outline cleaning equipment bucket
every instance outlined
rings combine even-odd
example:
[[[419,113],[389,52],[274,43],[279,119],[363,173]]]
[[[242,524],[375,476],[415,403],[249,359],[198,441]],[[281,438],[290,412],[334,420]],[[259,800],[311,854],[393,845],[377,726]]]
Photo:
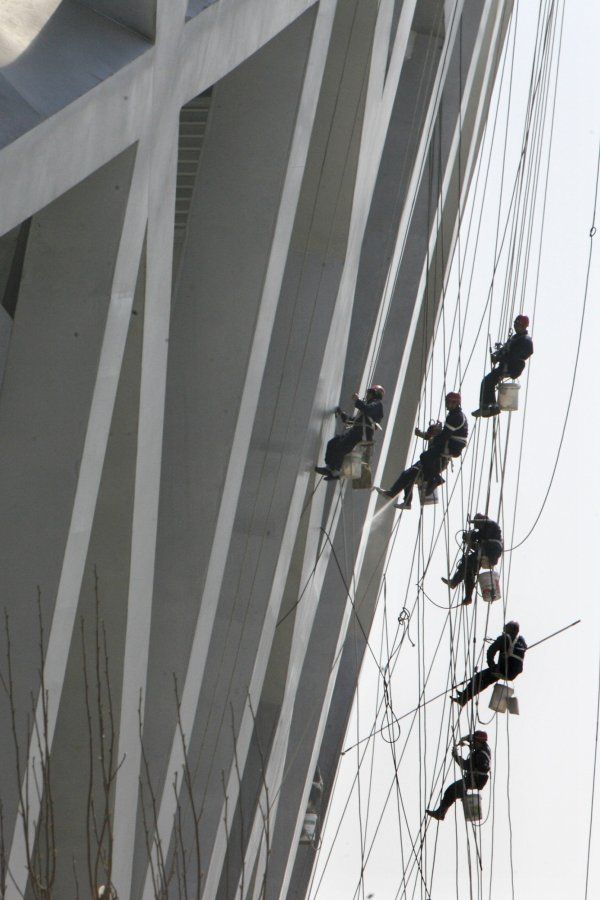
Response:
[[[426,486],[423,484],[419,484],[418,488],[419,494],[419,498],[421,506],[433,505],[437,505],[439,501],[438,493],[435,488],[431,493],[427,494],[426,491]]]
[[[343,461],[341,473],[343,477],[354,479],[360,478],[362,473],[362,452],[359,445],[345,456]]]
[[[373,442],[359,442],[354,449],[344,457],[341,472],[343,477],[357,481],[362,479],[365,469],[367,470],[369,483],[363,486],[371,488],[370,473],[370,463],[372,455],[373,446]],[[362,485],[357,484],[352,486],[358,487]]]
[[[500,585],[500,580],[498,574],[491,570],[490,571],[480,572],[478,576],[478,581],[484,602],[492,602],[501,598]]]
[[[507,709],[509,714],[519,715],[520,713],[519,709],[519,705],[517,697],[513,696],[507,699]]]
[[[314,839],[318,815],[315,813],[311,813],[307,812],[304,818],[304,822],[300,838],[300,843],[304,843],[308,844],[312,843]]]
[[[468,792],[462,799],[464,812],[466,821],[471,822],[481,821],[482,817],[482,810],[481,797],[478,792]]]
[[[494,687],[491,699],[490,698],[489,708],[499,713],[506,713],[508,708],[508,703],[514,694],[514,690],[506,684],[500,683],[496,683]]]
[[[513,382],[506,383],[501,383],[498,387],[498,404],[501,410],[510,412],[518,410],[518,405],[520,385]]]
[[[353,489],[366,489],[370,490],[372,486],[372,478],[371,463],[373,448],[373,442],[361,442],[355,449],[355,451],[360,451],[361,457],[361,467],[358,475],[353,474],[352,479],[352,485]],[[354,469],[355,473],[358,470]]]

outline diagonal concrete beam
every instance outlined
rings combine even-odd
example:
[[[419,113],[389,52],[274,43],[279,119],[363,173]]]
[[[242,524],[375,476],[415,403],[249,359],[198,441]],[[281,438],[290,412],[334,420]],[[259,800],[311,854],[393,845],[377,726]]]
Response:
[[[44,677],[48,698],[48,750],[52,746],[92,527],[130,319],[146,225],[147,207],[147,157],[138,148],[116,263],[104,334],[90,410],[72,514],[66,544],[46,654]],[[27,843],[33,847],[40,808],[40,797],[33,787],[39,774],[39,751],[34,737],[29,748],[23,793],[28,810],[29,828],[27,836],[18,816],[10,849],[9,868],[12,880],[7,887],[7,900],[23,896],[27,882]],[[43,718],[41,698],[37,698],[36,725],[41,729]]]
[[[309,143],[336,4],[336,0],[322,0],[315,25],[281,199],[247,371],[225,480],[227,487],[221,500],[188,666],[181,697],[180,717],[183,733],[189,737],[193,730],[232,533],[244,471],[240,461],[247,457],[267,356],[266,352],[274,323]],[[174,778],[184,766],[184,757],[179,735],[174,733],[158,814],[153,854],[159,845],[165,853],[170,843],[178,799],[173,787]],[[143,893],[145,900],[154,897],[151,866],[147,870]]]
[[[137,448],[130,571],[119,733],[118,758],[120,762],[115,791],[113,882],[119,896],[130,897],[135,841],[141,756],[138,719],[140,696],[145,698],[152,607],[163,438],[163,431],[172,286],[172,260],[178,141],[179,105],[171,75],[178,59],[188,0],[159,0],[157,12],[157,38],[152,112],[146,139],[153,144],[150,152],[146,284]]]

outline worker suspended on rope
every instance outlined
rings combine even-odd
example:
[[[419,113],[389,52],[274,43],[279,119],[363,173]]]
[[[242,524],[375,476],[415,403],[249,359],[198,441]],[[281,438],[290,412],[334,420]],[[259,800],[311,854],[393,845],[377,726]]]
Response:
[[[425,810],[428,815],[441,821],[445,818],[446,813],[456,800],[464,798],[468,790],[481,790],[488,781],[492,757],[491,750],[487,742],[487,733],[479,730],[461,740],[452,750],[452,757],[462,769],[462,778],[449,786],[443,794],[439,807],[434,810]],[[470,752],[468,757],[463,760],[457,748],[464,744],[468,744]]]
[[[461,408],[461,395],[456,392],[451,392],[446,395],[445,402],[447,413],[444,425],[436,423],[425,432],[415,429],[415,435],[429,441],[428,449],[421,453],[419,460],[401,474],[389,490],[378,487],[374,488],[379,494],[391,498],[396,497],[403,489],[404,497],[402,502],[395,505],[401,509],[410,509],[415,482],[420,476],[425,486],[425,495],[430,494],[439,485],[445,483],[440,473],[445,470],[451,458],[458,458],[466,446],[468,433],[468,421]]]
[[[499,560],[503,551],[503,544],[501,528],[495,521],[483,514],[477,513],[469,522],[474,526],[468,531],[463,532],[463,542],[465,550],[453,576],[449,578],[442,577],[442,581],[453,589],[464,581],[465,593],[463,604],[470,604],[480,568],[493,568]]]
[[[319,766],[317,766],[314,774],[309,796],[307,812],[317,813],[321,810],[322,797],[324,786],[323,778],[322,777]]]
[[[480,407],[472,413],[475,416],[489,417],[499,414],[500,408],[496,401],[495,388],[505,377],[516,378],[520,376],[524,370],[526,361],[533,353],[533,344],[532,339],[528,333],[529,319],[526,315],[520,314],[514,319],[514,333],[510,333],[507,341],[502,345],[496,343],[496,348],[491,354],[491,358],[494,368],[482,380],[480,392]]]
[[[384,416],[383,399],[386,390],[380,385],[373,385],[367,391],[365,401],[361,400],[356,392],[352,395],[357,412],[352,415],[347,414],[339,406],[335,408],[335,413],[345,425],[345,432],[332,438],[327,445],[325,456],[325,466],[316,466],[315,471],[319,474],[325,476],[325,480],[333,480],[339,478],[339,474],[344,458],[358,443],[372,441],[374,432],[380,429],[380,423]]]
[[[499,680],[513,681],[523,670],[523,663],[527,645],[525,639],[519,633],[520,629],[519,622],[511,621],[505,624],[503,632],[489,647],[487,653],[487,668],[473,676],[463,691],[459,691],[452,699],[462,707],[477,694]],[[494,661],[498,653],[498,662]]]

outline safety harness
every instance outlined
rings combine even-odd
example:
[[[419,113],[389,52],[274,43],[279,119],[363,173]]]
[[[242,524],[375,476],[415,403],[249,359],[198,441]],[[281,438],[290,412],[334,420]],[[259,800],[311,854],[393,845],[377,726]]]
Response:
[[[523,662],[527,646],[524,638],[520,635],[513,639],[509,634],[505,632],[506,636],[509,640],[509,647],[507,651],[502,651],[502,655],[505,659],[516,658]]]
[[[469,757],[469,763],[471,763],[469,769],[473,775],[481,775],[488,776],[491,768],[491,752],[486,746],[484,747],[476,746]]]
[[[453,434],[448,437],[442,450],[441,456],[450,459],[456,458],[459,456],[466,445],[468,440],[467,436]],[[461,409],[462,420],[458,425],[454,426],[450,425],[446,420],[444,428],[451,432],[455,432],[468,427],[468,423],[465,415]],[[450,450],[450,442],[461,445],[461,449],[456,453],[452,453]]]
[[[362,427],[362,442],[366,443],[371,440],[367,435],[367,429],[371,428],[374,433],[375,430],[382,431],[383,429],[381,425],[370,417],[365,413],[359,410],[353,417],[350,417],[345,420],[345,427],[348,430],[354,427]]]

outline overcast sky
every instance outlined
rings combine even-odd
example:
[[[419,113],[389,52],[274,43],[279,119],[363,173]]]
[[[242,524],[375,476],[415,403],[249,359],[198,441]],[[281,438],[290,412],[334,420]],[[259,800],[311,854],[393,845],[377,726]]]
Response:
[[[495,748],[494,783],[483,790],[484,812],[491,811],[481,830],[482,873],[478,881],[476,859],[471,849],[473,897],[511,898],[509,803],[511,816],[514,896],[523,900],[583,898],[590,811],[600,644],[600,596],[595,561],[600,558],[598,357],[600,345],[600,247],[595,246],[580,362],[565,441],[548,502],[531,536],[503,561],[508,618],[517,618],[529,644],[581,617],[583,623],[529,653],[523,676],[514,683],[522,715],[494,717],[487,705],[491,691],[482,694],[479,712]],[[552,473],[571,387],[583,301],[600,126],[598,76],[600,4],[589,0],[567,0],[534,330],[535,354],[531,361],[526,416],[523,409],[526,379],[522,377],[521,410],[512,417],[504,487],[505,544],[517,543],[528,533],[540,509]],[[359,882],[361,853],[360,820],[368,849],[394,776],[391,747],[378,737],[365,757],[360,794],[355,790],[318,892],[316,888],[358,765],[356,751],[343,757],[310,897],[351,899]],[[517,169],[539,3],[520,0],[513,88],[508,120],[509,140],[504,193],[500,196],[500,161],[505,128],[498,127],[471,292],[471,310],[462,345],[470,350],[489,288],[499,202],[507,204]],[[449,600],[439,577],[447,572],[445,536],[441,536],[423,585],[432,602],[421,596],[410,626],[415,649],[405,642],[390,686],[397,716],[415,707],[419,689],[419,668],[428,670],[439,637],[444,632],[425,696],[444,690],[451,653],[444,606]],[[425,799],[419,795],[419,772],[429,788],[440,767],[435,761],[438,738],[446,739],[447,705],[438,700],[428,706],[409,736],[410,719],[404,720],[395,751],[406,750],[398,771],[402,799],[413,839],[417,834]],[[471,896],[463,811],[457,804],[457,816],[429,828],[423,865],[433,900]],[[359,897],[394,898],[411,853],[406,822],[399,837],[397,793],[393,788],[367,868]],[[417,600],[416,577],[408,569],[417,534],[418,504],[400,522],[393,559],[388,572],[388,628],[393,634],[399,609]],[[368,653],[345,746],[370,732],[382,686]],[[465,459],[463,491],[459,482],[451,507],[448,530],[452,553],[467,510],[468,481],[474,467],[489,466],[489,444]],[[465,412],[476,408],[479,381],[486,358],[487,334],[481,333],[463,388]],[[484,635],[495,637],[503,627],[503,605],[478,602],[466,615],[477,618],[478,648]],[[537,217],[523,311],[532,315],[541,221]],[[439,525],[441,507],[425,510],[423,539],[426,549]],[[439,335],[432,396],[441,397],[444,349]],[[591,866],[588,898],[600,897],[600,852]],[[499,327],[504,284],[501,277],[494,292],[492,325]],[[456,277],[451,281],[446,302],[446,323],[450,323],[458,294]],[[461,265],[469,273],[474,249],[462,234]],[[382,604],[372,632],[372,646],[380,650],[383,618]],[[600,847],[600,790],[597,786],[594,845]],[[426,896],[412,874],[407,896]],[[499,484],[493,476],[491,512],[497,511]],[[510,417],[502,413],[500,428],[503,449]],[[518,495],[516,489],[520,445],[524,428],[523,453]],[[503,125],[507,116],[506,88],[499,108]],[[466,276],[462,276],[461,307],[467,300]],[[456,468],[447,480],[451,488],[458,479]],[[464,665],[464,647],[458,649],[459,667]],[[480,193],[471,198],[479,215]],[[460,733],[469,731],[463,712]],[[492,333],[492,340],[505,339],[506,333]],[[456,777],[451,768],[445,784]]]

